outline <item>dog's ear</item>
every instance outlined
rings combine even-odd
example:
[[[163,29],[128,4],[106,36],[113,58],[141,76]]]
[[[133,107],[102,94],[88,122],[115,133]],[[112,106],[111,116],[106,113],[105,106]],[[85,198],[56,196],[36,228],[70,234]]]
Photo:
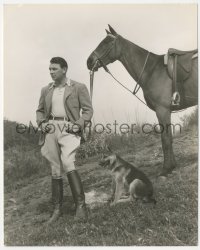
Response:
[[[111,153],[113,153],[113,152],[110,147],[111,146],[107,146],[108,151]]]
[[[110,163],[109,159],[107,158],[110,158],[106,155],[102,153],[101,156],[101,158],[99,162],[99,165],[104,166]]]
[[[108,157],[108,155],[104,154],[102,154],[102,159],[104,159]]]
[[[112,155],[111,155],[108,157],[109,159],[110,166],[113,166],[116,161],[116,155],[114,154]]]

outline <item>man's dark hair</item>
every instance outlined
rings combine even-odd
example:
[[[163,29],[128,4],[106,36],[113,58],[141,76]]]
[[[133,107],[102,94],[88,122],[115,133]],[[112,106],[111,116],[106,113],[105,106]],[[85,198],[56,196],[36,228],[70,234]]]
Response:
[[[50,60],[50,63],[54,64],[52,63],[59,64],[61,68],[62,68],[66,67],[68,70],[68,65],[66,61],[64,61],[66,60],[60,57],[54,57]]]

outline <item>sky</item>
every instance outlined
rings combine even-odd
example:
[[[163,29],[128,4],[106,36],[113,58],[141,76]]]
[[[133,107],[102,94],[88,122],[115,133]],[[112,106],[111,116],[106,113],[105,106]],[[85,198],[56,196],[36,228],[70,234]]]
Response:
[[[81,4],[27,5],[4,5],[4,117],[10,120],[28,124],[30,120],[35,125],[36,116],[35,112],[37,108],[42,87],[52,81],[49,72],[49,62],[52,57],[57,56],[65,57],[69,66],[67,77],[86,84],[89,90],[89,72],[85,63],[89,55],[106,36],[105,30],[108,23],[122,36],[140,46],[156,54],[165,54],[170,47],[182,50],[191,50],[197,48],[197,5],[193,4],[123,4]],[[93,96],[94,118],[95,123],[111,123],[116,119],[119,123],[152,122],[157,121],[155,113],[141,103],[132,95],[116,83],[103,69],[99,69],[94,78],[94,92]],[[115,62],[107,66],[113,75],[132,91],[136,83],[130,76],[121,63]],[[193,107],[184,112],[177,113],[172,115],[172,121],[178,122],[185,113],[191,113]],[[137,95],[143,99],[142,91]]]

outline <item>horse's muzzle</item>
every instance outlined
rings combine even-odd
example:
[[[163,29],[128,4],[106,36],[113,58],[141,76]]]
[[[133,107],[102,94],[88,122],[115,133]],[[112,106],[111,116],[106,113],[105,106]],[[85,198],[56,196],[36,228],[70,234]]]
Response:
[[[95,58],[91,55],[87,60],[87,66],[89,70],[93,71],[97,71],[100,66],[99,60],[96,58]]]

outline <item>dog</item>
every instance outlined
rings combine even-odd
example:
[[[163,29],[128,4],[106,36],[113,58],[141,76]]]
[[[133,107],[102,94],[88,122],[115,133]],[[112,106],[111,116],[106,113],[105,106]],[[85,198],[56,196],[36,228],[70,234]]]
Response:
[[[147,176],[140,170],[120,157],[119,155],[112,153],[111,155],[105,156],[100,160],[99,165],[106,167],[110,170],[113,178],[112,187],[112,192],[110,200],[110,205],[114,205],[119,202],[131,201],[141,199],[143,202],[156,204],[156,200],[153,197],[153,186],[151,182]],[[123,197],[122,195],[124,191],[128,192],[130,196]]]

